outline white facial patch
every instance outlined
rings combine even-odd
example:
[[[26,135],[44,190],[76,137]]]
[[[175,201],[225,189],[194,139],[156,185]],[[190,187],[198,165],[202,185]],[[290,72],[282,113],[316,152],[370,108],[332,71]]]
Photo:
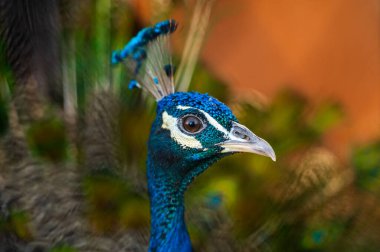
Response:
[[[176,108],[183,110],[191,109],[195,109],[201,112],[206,118],[210,124],[211,125],[226,136],[229,135],[229,132],[219,123],[212,117],[206,112],[200,109],[194,108],[187,106],[182,106],[180,105]]]
[[[199,141],[193,136],[188,135],[179,130],[177,123],[177,118],[170,116],[165,110],[162,115],[163,125],[162,123],[162,128],[170,131],[170,135],[172,139],[176,141],[177,143],[186,148],[195,148],[199,149],[203,148],[203,147],[200,141]]]

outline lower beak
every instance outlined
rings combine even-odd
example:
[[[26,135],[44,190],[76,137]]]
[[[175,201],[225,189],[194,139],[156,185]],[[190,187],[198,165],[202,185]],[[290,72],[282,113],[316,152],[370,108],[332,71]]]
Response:
[[[273,149],[268,142],[261,138],[257,136],[246,127],[245,126],[235,122],[232,122],[232,127],[228,136],[228,140],[216,145],[223,147],[222,153],[226,153],[245,152],[254,153],[265,156],[270,157],[274,161],[276,161],[276,157],[275,153]]]

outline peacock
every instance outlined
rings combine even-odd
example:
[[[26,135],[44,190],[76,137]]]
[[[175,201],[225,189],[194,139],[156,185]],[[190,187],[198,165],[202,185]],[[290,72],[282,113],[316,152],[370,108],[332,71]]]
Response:
[[[274,162],[276,159],[275,152],[268,142],[257,136],[246,127],[239,123],[229,107],[211,96],[194,92],[175,92],[174,75],[175,71],[170,54],[169,36],[176,30],[178,23],[174,20],[167,20],[158,23],[152,27],[144,28],[121,49],[113,52],[112,59],[113,64],[123,63],[131,77],[129,88],[141,88],[151,94],[157,101],[156,116],[151,128],[148,144],[147,171],[147,176],[151,218],[150,231],[149,251],[192,251],[191,243],[184,219],[184,195],[187,188],[195,178],[218,160],[233,153],[244,152],[254,153],[270,157]]]
[[[226,201],[222,196],[196,195],[185,213],[185,192],[194,179],[219,159],[237,152],[251,152],[275,158],[273,150],[268,144],[239,123],[229,108],[209,95],[187,91],[210,12],[210,0],[197,0],[181,62],[177,71],[170,55],[170,37],[177,27],[175,20],[167,20],[141,30],[127,45],[111,54],[111,44],[120,42],[128,29],[117,35],[104,32],[103,3],[112,15],[112,21],[125,16],[125,8],[131,1],[98,0],[94,1],[50,0],[0,0],[0,252],[51,251],[107,252],[112,251],[190,251],[192,244],[196,251],[282,251],[286,248],[295,251],[319,250],[323,251],[354,250],[379,251],[380,204],[376,194],[367,192],[362,189],[378,190],[378,162],[376,150],[362,149],[361,158],[355,159],[355,166],[362,167],[361,171],[342,164],[331,152],[311,145],[319,135],[321,118],[319,114],[314,120],[301,120],[308,109],[304,100],[287,92],[273,100],[273,104],[259,111],[248,101],[240,99],[234,105],[240,119],[250,125],[257,125],[276,147],[280,169],[264,171],[271,179],[256,173],[271,161],[257,162],[253,177],[244,176],[250,167],[250,158],[228,159],[220,165],[226,167],[241,166],[240,171],[227,171],[237,176],[230,181],[248,181],[253,183],[241,183],[237,192],[241,198],[229,215]],[[110,61],[115,65],[124,64],[131,79],[128,92],[122,68],[115,66],[113,74],[109,74]],[[154,98],[157,102],[155,120],[148,108]],[[148,146],[146,176],[141,158]],[[128,26],[140,30],[141,26],[138,20],[132,26],[128,17]],[[139,219],[136,226],[123,222],[127,219]],[[201,237],[190,229],[195,225],[202,232]],[[89,20],[98,20],[91,29],[87,29]],[[122,30],[124,26],[117,22],[111,28]],[[223,171],[212,178],[217,184]],[[300,145],[307,148],[303,151],[293,151]],[[93,62],[101,66],[103,73],[94,67]],[[126,192],[120,205],[120,192]],[[228,100],[215,92],[221,101]],[[149,124],[153,121],[148,142]],[[212,85],[212,80],[202,88]],[[151,218],[149,223],[149,200]]]

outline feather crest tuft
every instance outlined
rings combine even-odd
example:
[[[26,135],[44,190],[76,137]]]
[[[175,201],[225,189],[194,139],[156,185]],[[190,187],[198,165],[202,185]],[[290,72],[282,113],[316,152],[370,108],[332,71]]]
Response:
[[[112,64],[124,63],[132,79],[129,84],[129,88],[143,88],[154,96],[157,101],[174,92],[174,81],[173,76],[175,71],[170,52],[170,42],[168,36],[176,30],[177,26],[177,22],[171,19],[171,20],[162,21],[151,27],[148,27],[143,29],[125,45],[123,49],[114,51],[111,60]]]

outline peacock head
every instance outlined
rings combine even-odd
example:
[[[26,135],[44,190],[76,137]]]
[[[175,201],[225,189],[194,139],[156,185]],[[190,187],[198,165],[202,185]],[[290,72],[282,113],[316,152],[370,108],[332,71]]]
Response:
[[[229,108],[218,100],[208,95],[194,92],[175,92],[175,69],[170,56],[169,35],[177,29],[177,23],[173,20],[166,20],[153,26],[142,29],[123,49],[114,51],[112,58],[113,64],[124,63],[133,80],[129,83],[130,88],[142,88],[153,96],[157,101],[157,115],[152,127],[148,147],[148,178],[150,182],[163,178],[171,184],[181,185],[184,189],[195,177],[216,161],[224,156],[238,152],[249,152],[267,156],[275,160],[275,154],[271,146],[264,140],[258,137],[247,128],[239,123]]]
[[[162,167],[165,176],[174,176],[176,181],[180,180],[180,184],[186,186],[199,174],[209,167],[212,163],[229,154],[240,152],[249,152],[267,156],[275,160],[275,154],[271,146],[264,140],[257,136],[246,127],[240,124],[230,109],[224,104],[211,96],[194,92],[177,92],[164,97],[158,102],[156,119],[153,124],[150,136],[148,149],[151,162],[155,162],[155,167]]]

